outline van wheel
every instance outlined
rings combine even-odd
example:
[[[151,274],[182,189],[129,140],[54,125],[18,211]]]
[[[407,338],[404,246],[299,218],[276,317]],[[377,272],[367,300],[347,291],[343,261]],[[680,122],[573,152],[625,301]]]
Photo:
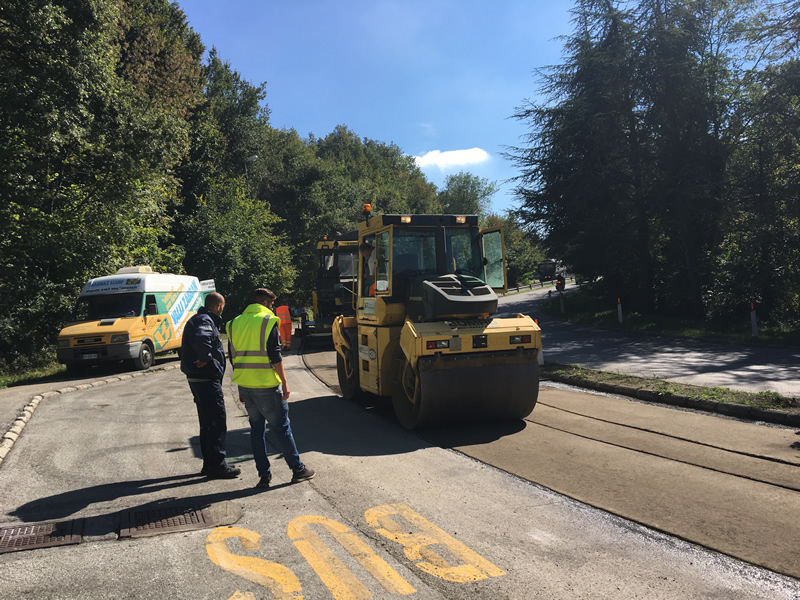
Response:
[[[154,354],[152,349],[147,342],[141,344],[139,355],[138,357],[133,359],[133,365],[136,370],[147,370],[152,366],[154,359]]]
[[[84,365],[78,361],[69,361],[65,363],[67,373],[70,375],[81,375],[85,370]]]

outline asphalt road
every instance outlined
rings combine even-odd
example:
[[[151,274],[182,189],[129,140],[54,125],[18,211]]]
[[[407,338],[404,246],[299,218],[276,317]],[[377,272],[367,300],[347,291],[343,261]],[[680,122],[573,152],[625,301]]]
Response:
[[[771,427],[713,415],[638,402],[626,398],[544,384],[535,410],[524,422],[437,427],[416,434],[439,447],[450,448],[509,473],[649,527],[794,577],[800,577],[800,522],[792,516],[800,513],[800,439],[795,429]],[[338,391],[334,351],[317,344],[303,355],[305,363],[320,380]],[[393,422],[391,404],[369,396],[360,406]]]
[[[541,304],[548,301],[547,288],[501,297],[498,315],[520,312],[538,318],[542,329],[544,356],[545,361],[579,365],[587,368],[644,377],[661,377],[671,381],[710,387],[717,386],[752,392],[773,391],[788,397],[800,398],[800,349],[791,349],[718,343],[667,336],[634,335],[585,327],[549,317],[542,312]],[[569,292],[576,288],[570,284],[564,297],[565,311],[569,311]],[[558,298],[554,293],[551,302],[558,303]]]
[[[254,492],[257,476],[248,449],[248,428],[242,411],[228,392],[229,457],[244,468],[241,478],[229,481],[210,481],[198,476],[196,417],[187,384],[175,366],[143,376],[43,398],[0,468],[0,512],[3,527],[41,521],[84,519],[82,544],[0,554],[0,596],[11,598],[385,598],[406,595],[416,598],[544,598],[787,599],[798,589],[799,582],[636,525],[404,431],[396,423],[335,395],[306,369],[298,355],[285,359],[293,391],[291,402],[293,427],[303,459],[319,473],[311,482],[288,486],[289,472],[280,457],[274,456],[275,479],[269,492]],[[146,513],[178,505],[209,506],[218,520],[214,527],[153,536],[117,539],[126,512]],[[528,457],[533,461],[556,461],[559,453],[551,447],[545,455]]]

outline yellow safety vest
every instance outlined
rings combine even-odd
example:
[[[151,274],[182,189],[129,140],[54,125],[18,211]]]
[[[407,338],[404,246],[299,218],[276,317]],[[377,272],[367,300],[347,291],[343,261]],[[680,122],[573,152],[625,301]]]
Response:
[[[272,329],[280,324],[280,318],[276,316],[262,304],[255,303],[248,306],[243,313],[227,324],[227,333],[230,345],[232,372],[232,381],[238,385],[248,388],[270,388],[280,386],[281,380],[273,368],[266,350],[266,343]]]

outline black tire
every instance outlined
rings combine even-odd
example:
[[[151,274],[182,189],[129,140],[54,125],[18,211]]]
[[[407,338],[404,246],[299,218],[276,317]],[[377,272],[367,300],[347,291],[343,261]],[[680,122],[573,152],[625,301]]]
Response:
[[[132,360],[133,366],[135,370],[146,370],[150,368],[154,361],[154,353],[152,348],[146,341],[141,345],[138,357],[137,357]]]
[[[65,363],[67,373],[74,376],[81,375],[85,372],[85,365],[84,365],[78,361],[69,361]]]
[[[404,428],[411,430],[422,427],[430,422],[430,408],[423,399],[419,374],[411,365],[405,357],[400,366],[396,381],[393,386],[392,401],[395,414],[398,420]]]
[[[351,350],[344,348],[344,352],[347,354],[347,358],[343,357],[339,352],[336,353],[337,359],[337,371],[339,383],[343,397],[347,400],[354,400],[360,398],[363,393],[360,388],[358,366]]]

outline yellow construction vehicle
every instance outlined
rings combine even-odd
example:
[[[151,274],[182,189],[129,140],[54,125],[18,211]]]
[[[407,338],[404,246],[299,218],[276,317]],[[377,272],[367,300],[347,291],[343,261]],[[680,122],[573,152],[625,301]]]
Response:
[[[357,278],[358,252],[357,232],[353,231],[336,240],[330,241],[326,238],[318,242],[316,250],[318,261],[315,288],[312,294],[313,315],[310,319],[305,310],[300,312],[301,322],[300,332],[305,344],[317,338],[330,338],[333,321],[337,315],[355,316],[355,293]]]
[[[507,291],[502,229],[480,230],[476,215],[392,215],[372,216],[370,205],[364,205],[364,219],[358,229],[360,257],[355,316],[339,315],[332,324],[339,381],[344,398],[353,398],[364,392],[390,397],[399,422],[408,429],[465,419],[474,420],[521,419],[531,413],[537,401],[539,385],[538,355],[541,348],[541,331],[531,317],[520,314],[506,318],[493,318],[498,306],[498,293]]]

